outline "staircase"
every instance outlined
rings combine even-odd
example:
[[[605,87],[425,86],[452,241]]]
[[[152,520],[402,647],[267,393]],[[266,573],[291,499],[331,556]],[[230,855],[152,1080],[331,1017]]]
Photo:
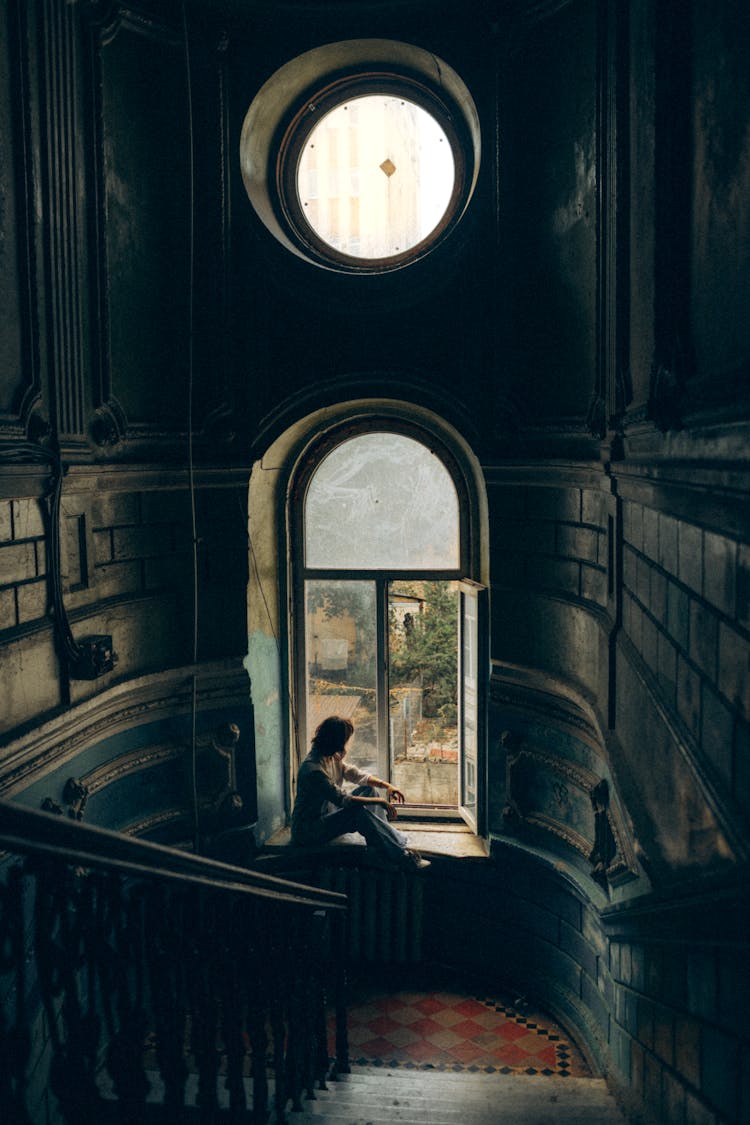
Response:
[[[627,1120],[619,1110],[603,1079],[516,1075],[490,1075],[461,1072],[433,1072],[357,1067],[355,1071],[328,1082],[327,1089],[316,1090],[314,1100],[304,1099],[298,1112],[286,1107],[283,1119],[287,1125],[626,1125]],[[149,1125],[160,1125],[164,1090],[158,1074],[150,1074],[151,1090],[142,1120]],[[186,1105],[179,1120],[197,1125],[200,1115],[197,1106],[197,1077],[189,1077],[186,1090]],[[219,1080],[217,1094],[220,1121],[227,1119],[229,1101],[223,1081]],[[268,1123],[279,1121],[272,1093]],[[250,1081],[245,1080],[247,1099],[251,1103]],[[101,1090],[106,1100],[109,1091]]]
[[[287,1112],[289,1125],[433,1125],[573,1125],[625,1125],[626,1119],[619,1110],[603,1079],[516,1075],[489,1075],[468,1073],[412,1071],[358,1067],[356,1071],[329,1083],[326,1090],[316,1091],[314,1101],[305,1101],[303,1112]]]

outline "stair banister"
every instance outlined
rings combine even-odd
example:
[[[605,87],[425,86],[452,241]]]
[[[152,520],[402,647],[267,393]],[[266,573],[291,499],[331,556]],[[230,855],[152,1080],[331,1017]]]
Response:
[[[286,1104],[299,1105],[324,1080],[328,1064],[324,1004],[332,998],[338,1021],[345,1020],[342,946],[345,896],[150,843],[0,800],[0,873],[0,1119],[31,1125],[48,1118],[72,1125],[87,1117],[101,1120],[108,1106],[122,1123],[183,1120],[188,1075],[196,1074],[199,1119],[214,1121],[219,1108],[217,1073],[224,1058],[231,1119],[256,1123],[267,1120],[270,1104],[266,1075],[269,1037],[273,1047],[276,1119],[283,1122]],[[345,1027],[336,1033],[337,1067],[348,1070]],[[163,1088],[160,1106],[153,1108],[150,1075],[157,1076]],[[252,1075],[242,1072],[249,1056]]]

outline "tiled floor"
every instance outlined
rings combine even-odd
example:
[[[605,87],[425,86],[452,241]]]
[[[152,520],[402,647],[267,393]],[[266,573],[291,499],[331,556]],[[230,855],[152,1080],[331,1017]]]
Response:
[[[351,983],[348,1026],[351,1063],[355,1066],[378,1066],[449,1071],[590,1077],[591,1071],[582,1055],[564,1031],[548,1017],[525,1006],[514,1007],[508,998],[456,988],[419,991],[391,991],[363,981]]]

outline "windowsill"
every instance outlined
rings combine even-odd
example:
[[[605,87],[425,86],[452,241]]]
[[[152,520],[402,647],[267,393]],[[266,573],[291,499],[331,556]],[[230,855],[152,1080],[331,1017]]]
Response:
[[[474,834],[466,824],[458,820],[446,821],[420,821],[399,817],[399,827],[407,836],[409,847],[428,857],[433,856],[443,856],[457,858],[487,858],[488,852],[485,841]],[[278,830],[267,841],[264,849],[275,851],[290,844],[290,828],[286,827]],[[339,838],[327,846],[365,846],[364,838],[355,832]]]
[[[404,822],[415,822],[420,824],[445,823],[465,827],[465,823],[456,806],[436,805],[411,805],[407,803],[398,807],[398,820]]]

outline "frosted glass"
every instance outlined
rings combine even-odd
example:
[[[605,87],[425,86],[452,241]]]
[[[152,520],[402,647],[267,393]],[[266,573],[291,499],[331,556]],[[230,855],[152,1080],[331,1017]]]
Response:
[[[330,111],[312,131],[300,157],[297,176],[299,199],[306,219],[324,242],[342,252],[361,259],[379,259],[399,255],[423,241],[439,225],[451,200],[455,179],[454,158],[448,138],[436,119],[416,104],[397,96],[373,95],[347,101]]]
[[[396,433],[374,432],[347,439],[326,456],[312,477],[305,502],[305,560],[307,567],[345,569],[459,569],[459,502],[451,476],[439,458],[418,441]]]

